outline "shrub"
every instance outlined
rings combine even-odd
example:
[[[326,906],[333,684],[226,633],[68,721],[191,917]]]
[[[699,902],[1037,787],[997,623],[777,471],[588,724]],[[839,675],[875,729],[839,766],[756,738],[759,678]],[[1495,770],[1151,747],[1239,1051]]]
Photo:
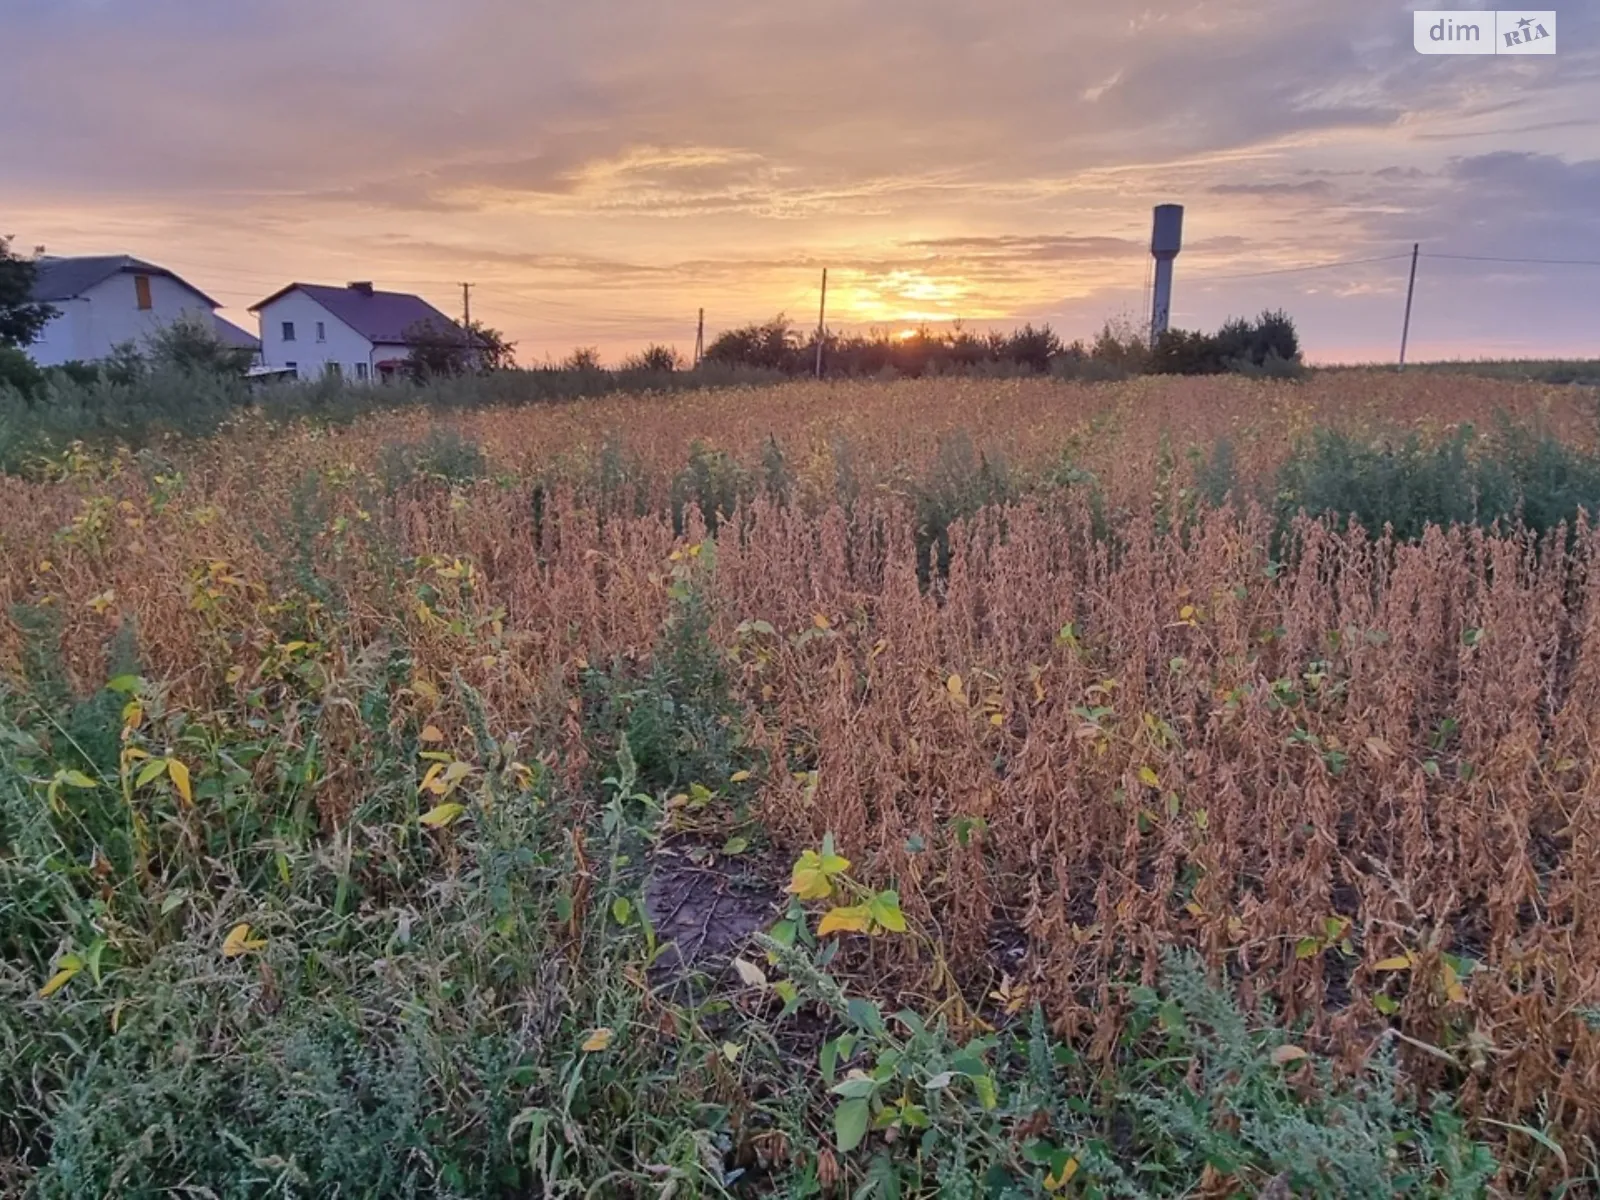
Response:
[[[423,440],[388,444],[383,449],[380,460],[380,471],[390,492],[416,479],[427,479],[451,485],[467,484],[486,477],[488,473],[487,461],[481,447],[455,430],[435,427]]]
[[[25,352],[17,348],[0,345],[0,396],[8,389],[24,400],[31,399],[39,393],[45,381],[45,375]]]
[[[668,374],[680,370],[683,365],[682,359],[675,349],[663,345],[653,344],[640,353],[624,360],[621,367],[622,372]]]
[[[1389,526],[1400,540],[1419,539],[1428,525],[1477,524],[1482,526],[1519,519],[1542,535],[1564,522],[1570,526],[1580,510],[1600,513],[1600,457],[1504,422],[1495,436],[1482,438],[1468,425],[1431,447],[1414,434],[1399,441],[1364,441],[1337,431],[1319,430],[1285,462],[1278,476],[1278,508],[1281,526],[1301,509],[1314,515],[1333,514],[1342,521],[1354,519],[1375,535]]]

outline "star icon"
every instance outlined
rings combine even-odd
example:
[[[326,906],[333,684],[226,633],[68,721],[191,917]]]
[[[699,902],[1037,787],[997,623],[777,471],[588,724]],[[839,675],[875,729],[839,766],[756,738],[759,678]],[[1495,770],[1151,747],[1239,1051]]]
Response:
[[[1519,22],[1519,27],[1525,31],[1534,23],[1532,19],[1524,17]]]

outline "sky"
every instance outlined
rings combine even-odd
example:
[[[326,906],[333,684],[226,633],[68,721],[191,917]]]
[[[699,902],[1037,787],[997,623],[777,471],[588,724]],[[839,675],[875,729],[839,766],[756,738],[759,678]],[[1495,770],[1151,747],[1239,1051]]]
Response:
[[[0,231],[58,254],[129,253],[177,271],[253,329],[248,307],[286,283],[371,280],[460,312],[462,280],[473,282],[472,315],[507,333],[527,364],[593,345],[610,361],[657,341],[690,353],[701,307],[708,333],[780,314],[815,325],[821,269],[829,268],[829,328],[898,330],[959,320],[977,330],[1045,320],[1069,340],[1146,311],[1151,206],[1186,205],[1185,247],[1176,265],[1173,324],[1210,329],[1231,315],[1286,308],[1313,361],[1391,361],[1398,349],[1412,244],[1422,243],[1411,343],[1416,357],[1600,354],[1600,266],[1486,262],[1439,255],[1600,261],[1600,0],[1559,8],[1556,56],[1419,56],[1410,8],[1384,0],[1168,0],[1108,5],[1069,0],[675,0],[0,0]]]

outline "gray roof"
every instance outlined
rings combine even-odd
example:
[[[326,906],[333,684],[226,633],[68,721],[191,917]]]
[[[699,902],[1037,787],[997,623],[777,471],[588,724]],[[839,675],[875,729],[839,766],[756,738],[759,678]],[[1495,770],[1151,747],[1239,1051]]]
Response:
[[[437,308],[414,294],[379,291],[351,285],[346,287],[293,283],[251,307],[250,311],[257,312],[289,292],[297,289],[316,301],[330,313],[369,341],[374,343],[407,344],[406,330],[415,324],[430,323],[443,331],[460,331],[460,327]]]
[[[73,300],[107,279],[122,273],[158,275],[173,279],[192,290],[214,308],[221,307],[218,303],[168,269],[127,255],[107,256],[55,257],[47,256],[38,260],[35,283],[32,294],[32,301],[46,303]]]
[[[219,339],[230,348],[259,352],[262,346],[259,338],[242,328],[219,316],[214,315],[215,331]]]

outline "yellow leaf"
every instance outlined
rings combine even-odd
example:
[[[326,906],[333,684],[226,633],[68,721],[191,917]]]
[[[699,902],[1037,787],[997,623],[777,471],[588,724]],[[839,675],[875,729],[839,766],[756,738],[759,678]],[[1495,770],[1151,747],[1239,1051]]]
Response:
[[[445,736],[442,731],[435,726],[430,724],[421,733],[420,738],[423,742],[432,743],[438,743],[445,741]]]
[[[730,783],[740,783],[748,781],[751,777],[751,772],[747,770],[743,770],[733,774],[730,778]]]
[[[609,1028],[602,1027],[592,1031],[582,1045],[583,1053],[596,1053],[603,1052],[609,1048],[614,1038],[614,1032]]]
[[[965,702],[964,682],[960,674],[952,674],[946,681],[946,689],[953,698]]]
[[[1004,714],[997,713],[990,716],[990,724],[994,727],[1003,727],[1005,719]]]
[[[234,958],[264,949],[267,944],[266,939],[251,939],[252,928],[248,923],[237,924],[229,933],[221,947],[224,958]]]
[[[423,785],[426,790],[439,797],[448,796],[460,783],[472,773],[474,769],[468,762],[454,761],[443,767],[443,775],[432,779],[434,772],[430,770],[429,777]]]
[[[1197,610],[1191,605],[1185,605],[1180,612],[1180,620],[1187,621],[1191,621],[1195,618]]]
[[[768,986],[768,980],[765,974],[758,966],[741,958],[735,958],[732,963],[741,980],[746,986],[763,989]]]
[[[1052,1173],[1045,1178],[1044,1185],[1046,1190],[1054,1192],[1063,1188],[1077,1173],[1079,1169],[1079,1162],[1075,1157],[1069,1159],[1063,1166],[1059,1175]]]
[[[816,629],[823,630],[827,630],[831,628],[831,624],[828,618],[824,614],[818,613],[814,615],[813,621]]]
[[[189,805],[193,805],[193,797],[189,770],[185,764],[176,758],[168,758],[167,763],[167,772],[175,788],[185,803]]]
[[[1296,1046],[1288,1045],[1283,1045],[1274,1050],[1272,1057],[1273,1065],[1282,1066],[1301,1060],[1307,1057],[1306,1051]]]
[[[1401,956],[1397,956],[1385,959],[1376,964],[1374,969],[1378,971],[1410,971],[1414,965],[1413,957],[1408,954]]]
[[[441,829],[446,827],[460,818],[465,812],[465,806],[459,803],[449,802],[437,806],[419,818],[421,824],[430,828]]]
[[[788,891],[802,900],[819,900],[828,898],[832,893],[832,886],[829,877],[828,865],[816,851],[806,850],[794,866]],[[848,862],[844,862],[841,871],[848,868]]]
[[[788,891],[799,899],[805,901],[810,901],[826,899],[832,894],[832,887],[827,877],[818,866],[813,868],[798,866],[794,870]]]
[[[1160,788],[1160,780],[1158,775],[1154,769],[1148,766],[1145,766],[1140,768],[1139,775],[1140,780],[1148,786],[1154,788]]]
[[[721,1047],[723,1055],[730,1064],[736,1063],[742,1052],[743,1046],[730,1042],[724,1042]]]
[[[59,969],[40,990],[38,994],[38,999],[46,999],[58,992],[83,969],[83,963],[76,956],[70,955],[63,959]]]
[[[225,678],[227,683],[231,685],[239,682],[244,676],[244,668],[237,665],[229,669]]]
[[[1199,904],[1191,902],[1185,906],[1185,910],[1191,915],[1197,918],[1203,918],[1205,914],[1203,909]]]
[[[419,787],[419,791],[430,790],[436,778],[444,770],[444,764],[436,761],[429,769],[425,775]]]
[[[865,906],[852,906],[848,907],[837,907],[829,911],[823,918],[818,929],[818,936],[822,937],[834,932],[866,932],[870,923],[870,915]]]

